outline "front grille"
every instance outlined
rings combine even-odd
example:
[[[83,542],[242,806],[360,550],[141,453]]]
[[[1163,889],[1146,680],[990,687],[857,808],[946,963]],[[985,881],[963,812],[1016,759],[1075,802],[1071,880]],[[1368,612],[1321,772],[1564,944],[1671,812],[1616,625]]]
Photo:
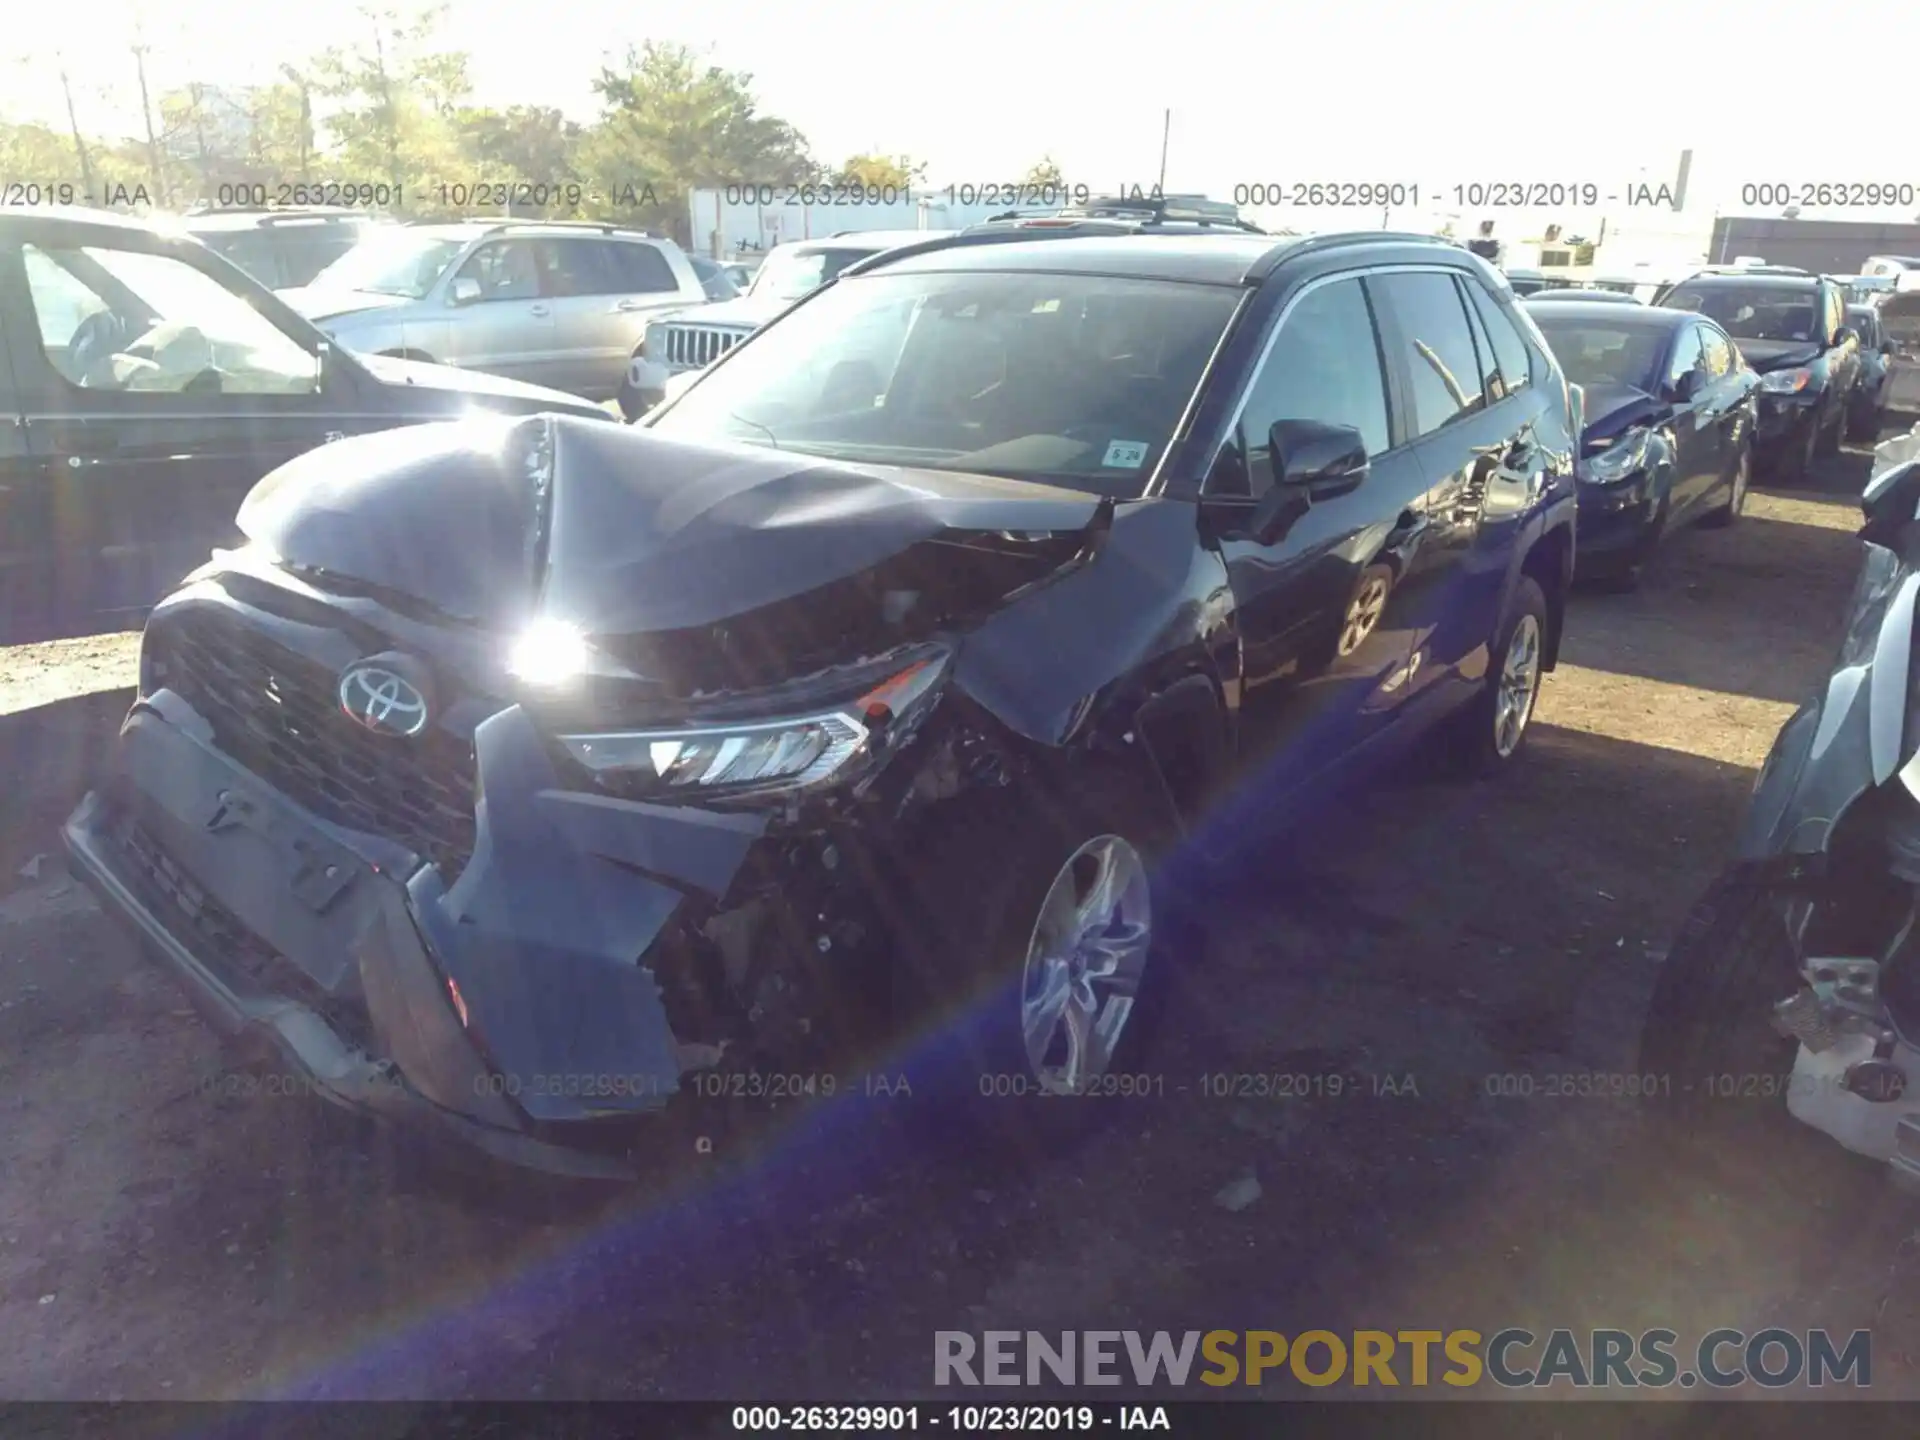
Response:
[[[375,1041],[369,1014],[357,1001],[327,994],[310,976],[258,936],[172,861],[154,838],[133,819],[122,816],[112,831],[128,864],[128,879],[167,929],[238,994],[246,998],[281,997],[295,1000],[318,1012],[343,1039],[363,1049],[373,1049]]]
[[[190,702],[212,728],[216,745],[238,764],[318,816],[345,827],[391,839],[438,864],[451,881],[471,858],[475,837],[475,763],[471,743],[433,728],[414,738],[376,734],[348,719],[338,708],[335,676],[325,667],[290,650],[224,612],[206,609],[177,616],[154,635],[155,659],[165,668],[158,680]]]
[[[660,339],[662,358],[671,367],[682,369],[702,368],[716,360],[752,332],[744,330],[726,330],[709,327],[669,325],[654,328]]]

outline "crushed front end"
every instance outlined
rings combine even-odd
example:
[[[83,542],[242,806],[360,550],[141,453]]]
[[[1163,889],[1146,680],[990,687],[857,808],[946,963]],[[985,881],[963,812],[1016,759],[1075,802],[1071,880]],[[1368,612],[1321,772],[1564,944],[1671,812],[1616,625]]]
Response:
[[[1799,1047],[1789,1076],[1780,1077],[1699,1076],[1690,1083],[1720,1087],[1730,1097],[1759,1083],[1768,1095],[1783,1093],[1790,1113],[1856,1152],[1889,1163],[1897,1180],[1920,1186],[1920,1078],[1920,771],[1920,732],[1912,719],[1916,604],[1920,601],[1920,576],[1894,549],[1869,542],[1837,664],[1822,695],[1787,722],[1757,782],[1736,866],[1774,916],[1792,972],[1780,975],[1772,1027]]]
[[[681,590],[683,626],[593,641],[531,605],[489,616],[452,608],[483,590],[468,572],[434,581],[429,557],[404,591],[368,562],[355,574],[289,557],[319,549],[300,523],[338,546],[397,537],[363,490],[352,507],[301,500],[298,525],[252,516],[253,546],[219,557],[152,613],[143,644],[140,684],[111,768],[64,828],[75,868],[222,1032],[259,1038],[330,1101],[404,1122],[437,1126],[509,1163],[584,1177],[633,1174],[640,1134],[697,1072],[799,1070],[860,1042],[891,1001],[888,874],[930,811],[965,792],[1009,784],[1020,744],[951,684],[955,627],[1070,562],[1080,536],[974,530],[872,543],[792,525],[791,543],[836,568],[786,577],[797,595],[762,591],[741,614],[706,614]],[[479,473],[501,479],[497,511],[469,485],[468,534],[452,536],[446,554],[551,596],[568,542],[551,517],[555,492],[620,488],[600,466],[564,456],[567,422],[525,421]],[[532,492],[527,531],[504,545],[523,479]],[[417,438],[381,450],[404,473],[426,453]],[[659,542],[661,530],[629,515],[632,543]],[[396,491],[417,500],[424,477],[396,473]],[[771,459],[747,489],[784,474]],[[824,512],[844,532],[846,504]]]

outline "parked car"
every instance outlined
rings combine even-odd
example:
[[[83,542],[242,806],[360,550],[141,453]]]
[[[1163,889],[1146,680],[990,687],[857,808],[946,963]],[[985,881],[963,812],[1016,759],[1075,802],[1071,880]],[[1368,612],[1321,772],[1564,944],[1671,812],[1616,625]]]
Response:
[[[1524,297],[1530,303],[1535,301],[1558,302],[1565,300],[1576,300],[1588,302],[1637,305],[1643,303],[1634,294],[1613,289],[1594,287],[1571,286],[1563,288],[1544,289]]]
[[[1761,377],[1756,459],[1790,479],[1804,478],[1817,455],[1839,449],[1849,404],[1861,370],[1858,338],[1846,323],[1843,288],[1825,278],[1782,267],[1757,267],[1702,272],[1665,289],[1656,304],[1709,317],[1735,340],[1741,355]]]
[[[707,299],[716,302],[734,299],[741,293],[730,268],[709,259],[696,255],[689,255],[688,259],[700,281]]]
[[[189,215],[183,224],[186,231],[272,290],[304,286],[367,237],[376,228],[393,224],[352,209],[310,208],[211,211]]]
[[[64,828],[74,866],[225,1031],[260,1033],[318,1090],[345,1104],[456,1133],[500,1159],[572,1173],[631,1174],[634,1126],[690,1087],[737,1093],[735,1076],[815,1073],[875,1016],[932,1095],[977,1095],[984,1074],[1030,1093],[1100,1095],[1103,1077],[1134,1073],[1193,915],[1159,865],[1181,831],[1311,816],[1325,788],[1439,730],[1471,769],[1502,772],[1522,754],[1541,676],[1557,659],[1575,525],[1570,392],[1538,332],[1491,269],[1444,241],[1375,231],[1295,240],[1149,224],[1121,233],[969,234],[872,257],[792,306],[635,428],[542,416],[476,440],[460,426],[353,440],[283,467],[241,511],[249,547],[217,558],[153,613],[143,644],[141,685],[112,769]],[[1086,1113],[1082,1103],[993,1108],[1021,1124]]]
[[[1880,255],[1869,257],[1861,268],[1862,275],[1899,277],[1912,272],[1920,272],[1920,256],[1902,255]]]
[[[233,515],[250,486],[283,461],[334,438],[473,411],[598,413],[577,397],[438,367],[346,355],[261,285],[193,239],[101,211],[0,208],[0,368],[0,466],[0,629],[12,643],[133,620],[235,533]]]
[[[953,233],[943,230],[848,232],[818,240],[790,242],[771,249],[746,294],[729,303],[662,312],[650,318],[632,349],[618,397],[622,413],[632,422],[662,401],[673,378],[703,369],[779,313],[856,262],[894,246]]]
[[[1846,311],[1847,324],[1859,338],[1861,372],[1850,400],[1846,434],[1851,439],[1871,439],[1877,436],[1883,420],[1891,386],[1894,343],[1882,327],[1878,306],[1862,304],[1849,306]]]
[[[1862,497],[1864,555],[1832,674],[1785,723],[1759,776],[1729,864],[1689,917],[1665,960],[1643,1030],[1639,1067],[1654,1116],[1713,1159],[1732,1159],[1754,1175],[1782,1140],[1788,1114],[1889,1170],[1910,1189],[1920,1185],[1920,1060],[1912,1042],[1920,1022],[1914,917],[1920,874],[1920,766],[1917,762],[1912,640],[1920,585],[1920,463],[1909,458],[1875,474]]]
[[[1578,575],[1618,588],[1632,588],[1663,535],[1684,524],[1732,525],[1742,511],[1750,479],[1758,380],[1718,324],[1689,312],[1571,296],[1571,291],[1524,301],[1570,383],[1581,387],[1584,414],[1579,477]]]
[[[544,221],[475,221],[402,227],[373,234],[304,287],[282,292],[282,298],[346,347],[357,351],[453,365],[562,389],[603,402],[617,395],[627,361],[650,316],[667,309],[706,302],[707,290],[688,256],[670,239],[615,226]]]

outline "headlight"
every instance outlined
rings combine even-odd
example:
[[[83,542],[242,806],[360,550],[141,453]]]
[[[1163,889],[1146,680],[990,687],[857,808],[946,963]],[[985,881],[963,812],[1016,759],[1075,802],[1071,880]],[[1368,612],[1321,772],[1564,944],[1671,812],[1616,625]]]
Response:
[[[1791,369],[1771,372],[1761,375],[1760,388],[1771,393],[1798,393],[1805,390],[1813,383],[1814,375],[1810,368],[1799,367]]]
[[[1616,440],[1606,448],[1588,458],[1585,463],[1585,474],[1588,479],[1603,483],[1616,482],[1625,479],[1640,469],[1645,461],[1649,445],[1649,431],[1638,429]]]
[[[845,703],[794,716],[757,721],[560,736],[561,742],[580,763],[597,774],[639,782],[641,789],[657,789],[663,798],[788,795],[847,780],[868,772],[907,741],[932,707],[949,657],[944,651],[912,661]]]

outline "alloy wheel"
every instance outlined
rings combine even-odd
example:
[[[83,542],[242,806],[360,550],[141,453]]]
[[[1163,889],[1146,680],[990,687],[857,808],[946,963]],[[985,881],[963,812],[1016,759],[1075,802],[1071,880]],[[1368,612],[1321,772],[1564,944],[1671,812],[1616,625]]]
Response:
[[[1360,648],[1382,618],[1390,589],[1389,576],[1376,570],[1365,578],[1347,613],[1338,644],[1338,654],[1342,657],[1351,655]]]
[[[1027,1061],[1043,1092],[1078,1095],[1105,1074],[1120,1043],[1140,988],[1152,941],[1152,914],[1146,866],[1135,846],[1110,833],[1087,841],[1061,866],[1043,900],[1030,937],[1021,985],[1021,1024]]]
[[[1511,636],[1498,681],[1496,696],[1494,748],[1501,760],[1511,756],[1519,746],[1533,711],[1540,681],[1541,630],[1537,617],[1523,613]]]

